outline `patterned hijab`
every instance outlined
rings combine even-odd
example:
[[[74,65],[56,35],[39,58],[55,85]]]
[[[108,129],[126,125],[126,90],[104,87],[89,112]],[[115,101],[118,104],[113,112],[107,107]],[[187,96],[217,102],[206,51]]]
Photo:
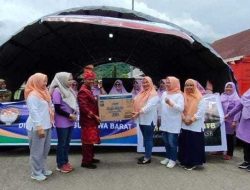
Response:
[[[77,111],[78,106],[77,105],[76,95],[75,94],[68,84],[68,81],[71,76],[72,78],[72,74],[67,72],[59,72],[58,74],[57,72],[54,78],[51,83],[49,90],[50,94],[52,94],[55,88],[58,88],[61,94],[63,101],[70,107],[75,111]]]
[[[171,76],[170,76],[165,79],[168,79],[170,82],[170,89],[168,90],[167,91],[168,94],[174,94],[179,93],[181,92],[180,87],[180,82],[178,78]]]
[[[202,95],[200,91],[198,89],[197,85],[197,81],[196,81],[192,79],[189,79],[185,81],[184,96],[185,103],[184,110],[183,112],[185,116],[189,116],[191,117],[196,113],[198,109],[198,105],[201,99],[202,99]],[[191,93],[187,92],[187,85],[190,85],[190,89],[192,87],[193,89]]]
[[[134,110],[135,112],[139,112],[144,105],[145,107],[145,105],[150,98],[156,96],[158,96],[151,78],[147,76],[143,78],[143,80],[147,80],[149,83],[149,88],[146,90],[145,91],[142,85],[142,89],[139,94],[135,97],[134,102]]]

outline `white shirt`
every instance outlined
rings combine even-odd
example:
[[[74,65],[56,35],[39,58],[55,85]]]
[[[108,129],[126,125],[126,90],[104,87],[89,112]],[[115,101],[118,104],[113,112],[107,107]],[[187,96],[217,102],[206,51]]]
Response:
[[[167,92],[164,92],[161,97],[160,105],[161,109],[160,113],[161,123],[160,130],[163,131],[171,133],[179,134],[180,132],[181,127],[182,123],[182,118],[181,116],[184,109],[184,98],[182,94],[182,93],[171,94],[167,94]],[[173,105],[173,107],[169,106],[165,101],[166,98],[168,98]]]
[[[159,98],[158,96],[154,96],[149,99],[148,100],[143,108],[141,110],[138,119],[140,125],[151,125],[153,121],[154,126],[155,125],[157,124],[157,106],[159,102]]]
[[[202,99],[201,100],[198,105],[198,109],[196,113],[195,112],[194,117],[197,119],[190,125],[186,125],[183,121],[182,123],[182,127],[183,129],[192,131],[196,132],[200,132],[204,131],[205,127],[204,121],[205,119],[205,113],[207,104],[206,100]]]
[[[26,122],[26,129],[31,131],[32,129],[35,130],[39,126],[43,127],[43,129],[48,129],[52,127],[52,125],[50,119],[49,106],[48,102],[34,95],[29,95],[26,102],[29,112],[29,116]]]

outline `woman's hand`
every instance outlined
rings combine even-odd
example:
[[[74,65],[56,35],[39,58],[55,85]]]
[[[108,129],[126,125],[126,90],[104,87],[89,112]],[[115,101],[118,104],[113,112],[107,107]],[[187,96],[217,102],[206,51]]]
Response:
[[[139,116],[139,112],[132,112],[132,119],[137,118]]]
[[[171,99],[166,98],[165,101],[165,103],[169,105],[171,107],[173,107],[173,103],[169,100]]]
[[[76,121],[77,119],[77,115],[75,114],[70,114],[69,119],[72,121]]]
[[[98,124],[102,123],[101,122],[100,117],[96,115],[94,116]]]
[[[233,121],[231,126],[232,128],[236,128],[237,122],[235,121]]]
[[[227,120],[229,116],[229,114],[227,114],[224,116],[224,120]]]
[[[40,138],[44,138],[45,136],[45,130],[40,126],[38,126],[37,129],[37,134],[39,137]]]

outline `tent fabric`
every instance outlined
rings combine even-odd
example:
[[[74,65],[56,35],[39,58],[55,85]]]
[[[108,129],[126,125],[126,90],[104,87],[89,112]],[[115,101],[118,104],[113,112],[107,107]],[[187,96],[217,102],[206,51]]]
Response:
[[[27,26],[21,31],[12,37],[0,47],[0,78],[4,78],[8,83],[9,88],[13,90],[18,88],[30,75],[36,72],[46,73],[51,80],[55,73],[61,71],[71,72],[75,75],[79,74],[84,66],[90,64],[98,65],[108,63],[111,57],[113,62],[124,62],[141,69],[145,75],[150,75],[155,82],[169,75],[179,77],[182,83],[188,78],[194,78],[205,86],[207,80],[211,81],[214,86],[215,91],[222,91],[226,82],[234,80],[231,70],[208,44],[203,42],[193,34],[178,26],[173,24],[135,11],[112,7],[82,7],[84,8],[71,9],[46,16]],[[112,38],[108,37],[110,33],[114,34]]]

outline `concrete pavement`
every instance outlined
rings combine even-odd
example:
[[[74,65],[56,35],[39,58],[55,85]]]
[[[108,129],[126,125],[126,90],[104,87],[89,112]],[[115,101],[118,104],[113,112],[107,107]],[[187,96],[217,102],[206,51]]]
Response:
[[[191,171],[186,171],[182,168],[178,166],[172,169],[168,169],[159,163],[163,158],[160,154],[155,154],[152,159],[152,163],[148,165],[136,165],[136,159],[142,155],[138,153],[137,154],[135,148],[115,147],[98,147],[96,158],[102,159],[96,170],[85,169],[80,167],[81,157],[80,152],[80,147],[72,149],[70,156],[70,160],[76,169],[71,173],[65,174],[55,171],[55,150],[51,151],[48,161],[49,168],[53,170],[53,175],[49,177],[46,181],[40,182],[35,181],[30,178],[29,162],[29,153],[27,148],[14,148],[8,149],[0,147],[0,190],[120,190],[164,190],[168,189],[173,190],[223,190],[250,190],[250,172],[243,170],[237,168],[237,164],[241,162],[243,157],[241,149],[237,148],[233,160],[227,161],[222,160],[221,157],[208,155],[207,162],[203,168]]]

